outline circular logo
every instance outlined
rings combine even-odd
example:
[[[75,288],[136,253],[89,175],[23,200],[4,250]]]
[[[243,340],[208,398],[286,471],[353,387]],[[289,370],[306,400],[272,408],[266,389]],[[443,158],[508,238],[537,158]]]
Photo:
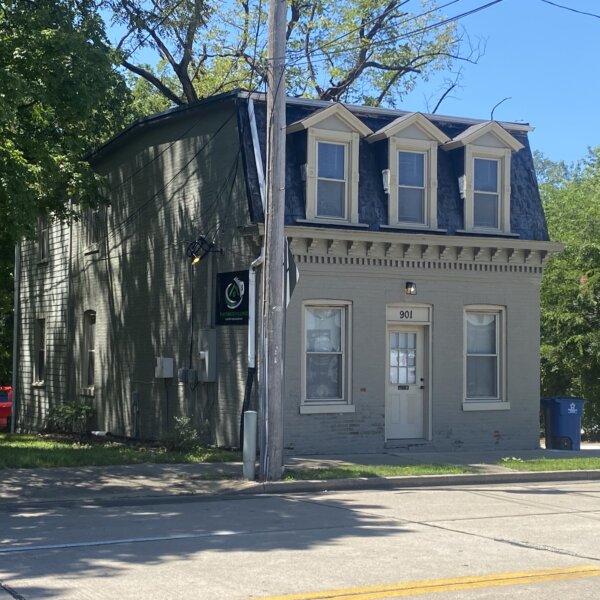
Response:
[[[225,290],[225,302],[227,306],[230,310],[233,310],[240,306],[243,300],[245,289],[244,282],[239,279],[238,277],[234,277],[233,282],[228,285]]]

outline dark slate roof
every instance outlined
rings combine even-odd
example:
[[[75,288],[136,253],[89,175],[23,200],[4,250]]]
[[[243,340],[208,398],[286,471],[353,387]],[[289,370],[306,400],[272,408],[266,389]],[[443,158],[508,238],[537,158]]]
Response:
[[[533,159],[526,132],[518,127],[513,130],[506,128],[525,147],[512,155],[511,172],[511,232],[526,240],[549,240],[534,168]],[[373,144],[361,139],[359,165],[359,220],[373,231],[388,223],[387,197],[383,189],[381,171],[387,167],[387,144],[385,140]],[[463,229],[463,202],[459,196],[458,179],[463,173],[464,149],[458,148],[450,151],[438,150],[438,228],[447,230],[440,235],[470,235],[458,231]],[[301,165],[306,162],[306,130],[287,135],[286,158],[286,205],[285,224],[298,226],[297,219],[305,219],[304,183],[301,179]],[[239,117],[245,154],[251,214],[255,221],[263,221],[262,209],[254,160],[246,102],[239,102]],[[362,122],[375,132],[405,113],[386,110],[362,109],[358,107],[347,106]],[[323,108],[323,103],[308,100],[296,101],[287,105],[287,125],[292,124]],[[429,120],[452,139],[472,125],[475,121],[428,116]],[[257,126],[263,161],[265,165],[266,125],[266,105],[263,100],[254,99]]]

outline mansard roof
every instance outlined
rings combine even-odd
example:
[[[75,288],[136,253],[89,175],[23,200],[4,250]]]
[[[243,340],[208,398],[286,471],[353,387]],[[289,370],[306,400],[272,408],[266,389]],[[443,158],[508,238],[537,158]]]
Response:
[[[532,129],[528,124],[481,121],[456,117],[429,115],[386,109],[345,105],[345,109],[372,131],[381,139],[409,122],[423,124],[425,119],[440,132],[438,136],[445,141],[438,152],[438,236],[473,235],[464,232],[463,205],[459,190],[459,177],[464,174],[464,145],[487,134],[495,135],[512,150],[511,163],[511,227],[512,237],[523,240],[549,240],[527,134]],[[381,171],[387,168],[388,155],[386,143],[370,143],[374,137],[361,138],[359,153],[359,221],[367,231],[383,231],[388,221],[388,199],[383,189]],[[305,218],[305,183],[302,177],[302,168],[306,161],[307,140],[305,128],[296,126],[287,137],[286,154],[286,226],[300,225]],[[287,112],[288,134],[294,124],[316,122],[310,120],[313,115],[336,106],[322,101],[299,99],[287,99]],[[254,109],[263,164],[266,159],[266,105],[262,97],[253,95]],[[261,202],[255,177],[250,173],[252,161],[249,157],[248,188],[255,191],[250,200],[255,222],[263,221]],[[252,152],[252,139],[243,135],[247,156]],[[345,225],[334,226],[330,224],[321,227],[343,229]],[[246,115],[246,103],[240,103],[240,110]],[[459,142],[452,148],[448,147],[454,140]],[[399,233],[410,231],[397,229]]]

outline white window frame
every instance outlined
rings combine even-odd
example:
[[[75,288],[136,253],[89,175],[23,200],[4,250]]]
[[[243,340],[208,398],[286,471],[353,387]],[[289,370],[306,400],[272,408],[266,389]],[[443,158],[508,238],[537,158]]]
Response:
[[[47,366],[47,320],[43,317],[36,317],[34,321],[33,342],[33,358],[32,381],[34,385],[43,385],[45,381]],[[39,367],[41,363],[42,368]]]
[[[437,163],[438,141],[433,141],[390,137],[389,142],[389,150],[388,163],[390,167],[389,198],[388,211],[389,216],[388,225],[413,229],[437,229]],[[399,168],[399,152],[421,153],[425,155],[424,176],[424,208],[423,212],[424,220],[423,224],[399,221],[398,210]]]
[[[302,338],[301,351],[301,401],[300,414],[354,412],[355,408],[352,402],[350,381],[352,370],[351,352],[352,344],[352,302],[343,300],[329,300],[311,299],[303,302],[302,308],[301,331]],[[307,399],[307,388],[306,384],[307,370],[306,325],[306,311],[313,308],[322,309],[332,308],[341,310],[343,319],[341,331],[342,365],[342,397],[338,399]]]
[[[85,393],[93,393],[95,385],[97,372],[95,356],[96,352],[95,336],[96,322],[96,311],[89,310],[84,312],[83,327],[82,369],[81,389]],[[94,371],[91,383],[88,376],[90,361],[90,355],[93,355]],[[91,331],[92,323],[94,326],[94,335],[93,337],[94,345],[91,345],[92,338]]]
[[[309,128],[307,136],[306,194],[306,219],[310,221],[335,224],[346,223],[359,224],[358,210],[359,150],[360,135],[356,132],[329,131],[316,128]],[[327,216],[322,217],[317,214],[318,174],[318,146],[320,142],[343,145],[346,147],[345,158],[345,218],[340,218]]]
[[[463,312],[463,411],[486,410],[507,410],[511,408],[507,398],[506,371],[506,307],[497,305],[466,305]],[[496,387],[497,393],[496,397],[487,398],[467,397],[467,362],[468,358],[467,347],[467,316],[474,313],[492,315],[496,317]]]
[[[478,146],[470,144],[465,147],[465,187],[464,191],[465,201],[464,208],[465,230],[474,232],[489,233],[499,233],[510,234],[510,198],[511,192],[510,179],[511,149]],[[476,159],[492,160],[497,161],[498,167],[498,228],[476,226],[474,222],[474,206],[475,184],[474,180]]]

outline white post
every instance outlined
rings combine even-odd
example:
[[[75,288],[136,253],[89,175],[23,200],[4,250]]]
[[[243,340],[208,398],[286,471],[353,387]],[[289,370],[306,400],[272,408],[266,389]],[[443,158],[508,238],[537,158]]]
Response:
[[[255,480],[256,449],[257,431],[257,411],[246,411],[244,414],[244,426],[243,449],[243,477],[247,480]]]

